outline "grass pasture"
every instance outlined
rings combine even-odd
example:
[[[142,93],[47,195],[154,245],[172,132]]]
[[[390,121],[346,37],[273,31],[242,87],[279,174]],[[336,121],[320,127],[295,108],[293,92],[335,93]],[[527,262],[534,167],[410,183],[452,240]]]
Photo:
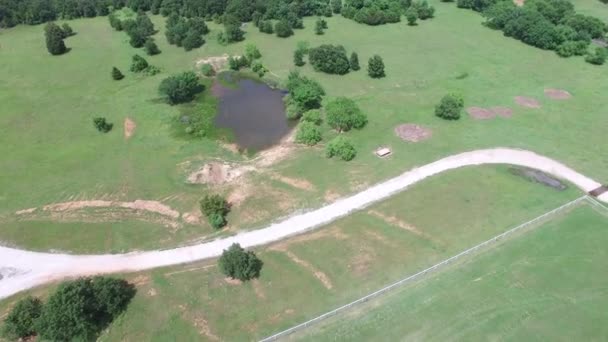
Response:
[[[552,52],[532,48],[482,26],[480,14],[456,8],[454,4],[431,1],[437,10],[435,18],[410,28],[406,23],[370,27],[336,16],[327,19],[329,28],[323,36],[314,35],[314,18],[305,19],[305,28],[286,40],[260,33],[249,24],[245,42],[221,47],[213,37],[219,26],[210,23],[212,31],[203,47],[189,52],[166,43],[163,17],[152,16],[157,29],[156,41],[163,53],[146,59],[163,71],[154,77],[135,76],[128,71],[132,54],[144,52],[129,46],[126,33],[113,31],[104,17],[69,21],[77,35],[66,39],[71,52],[57,58],[46,53],[41,26],[20,26],[0,32],[0,104],[0,169],[0,239],[3,243],[41,250],[53,249],[84,252],[107,252],[156,248],[189,243],[214,234],[208,224],[186,225],[176,232],[159,225],[114,225],[116,221],[82,222],[78,230],[75,223],[39,221],[39,225],[16,222],[15,211],[70,200],[108,199],[126,201],[142,199],[163,201],[182,213],[196,210],[196,202],[208,188],[185,184],[186,169],[214,159],[240,162],[248,157],[232,153],[211,140],[186,140],[175,137],[170,120],[181,110],[158,101],[157,86],[167,75],[193,69],[196,61],[204,57],[242,53],[246,43],[256,43],[263,55],[263,62],[277,78],[284,79],[293,67],[292,54],[298,41],[307,40],[313,47],[322,43],[338,43],[359,54],[363,69],[341,77],[317,73],[307,64],[301,72],[318,80],[331,96],[352,96],[370,117],[367,128],[350,133],[360,154],[350,163],[325,159],[318,148],[297,148],[287,159],[238,183],[212,189],[228,195],[250,187],[241,204],[229,215],[230,233],[240,229],[253,229],[300,208],[313,208],[338,196],[343,196],[414,167],[465,150],[501,146],[525,148],[550,156],[603,183],[608,179],[608,160],[602,157],[608,120],[605,114],[607,84],[600,67],[589,65],[579,58],[561,59]],[[433,107],[446,92],[462,92],[468,106],[510,106],[514,111],[513,118],[476,121],[465,115],[459,122],[445,122],[433,117]],[[395,126],[408,121],[432,128],[434,137],[419,144],[405,143],[392,133]],[[387,78],[370,81],[365,72],[366,60],[375,52],[385,59]],[[517,94],[539,98],[543,108],[534,110],[517,107],[512,100]],[[90,119],[103,115],[116,125],[111,133],[104,135],[95,132]],[[566,88],[574,96],[568,101],[554,101],[544,97],[544,88]],[[124,117],[132,118],[137,126],[134,136],[126,141],[121,131]],[[389,159],[379,160],[371,153],[379,146],[390,146],[394,153]],[[296,188],[266,173],[311,183],[307,189]],[[117,83],[110,78],[111,66],[118,66],[128,77]],[[336,134],[323,127],[326,142]]]
[[[604,247],[608,240],[606,212],[601,213],[589,205],[585,205],[532,230],[508,240],[477,255],[472,256],[408,285],[356,307],[290,337],[291,340],[321,341],[409,340],[440,341],[456,340],[467,341],[499,340],[504,341],[539,340],[566,341],[578,340],[597,341],[604,339],[608,331],[603,323],[608,317],[605,308],[608,302],[608,290],[606,286],[606,252]]]

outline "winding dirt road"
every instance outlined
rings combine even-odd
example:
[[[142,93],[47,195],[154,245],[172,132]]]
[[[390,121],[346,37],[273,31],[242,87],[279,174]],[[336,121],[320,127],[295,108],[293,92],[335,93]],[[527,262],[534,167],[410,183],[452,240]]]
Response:
[[[216,257],[233,243],[239,243],[244,247],[263,245],[314,229],[378,201],[387,198],[428,177],[448,170],[470,165],[493,164],[511,164],[537,169],[569,181],[584,191],[588,192],[599,187],[599,183],[554,160],[528,151],[502,148],[466,152],[450,156],[406,172],[399,176],[378,184],[356,194],[312,211],[296,215],[262,229],[238,234],[233,236],[191,246],[159,251],[138,252],[116,255],[79,255],[40,253],[4,247],[0,247],[0,299],[33,287],[62,278],[103,273],[127,272],[185,263]],[[597,198],[604,202],[608,202],[608,192]]]

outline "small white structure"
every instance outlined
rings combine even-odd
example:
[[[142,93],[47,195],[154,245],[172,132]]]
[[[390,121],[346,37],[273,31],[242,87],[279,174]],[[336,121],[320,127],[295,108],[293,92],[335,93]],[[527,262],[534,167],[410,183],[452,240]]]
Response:
[[[377,156],[383,158],[391,154],[392,154],[392,152],[389,148],[385,147],[384,147],[377,149],[375,153]]]

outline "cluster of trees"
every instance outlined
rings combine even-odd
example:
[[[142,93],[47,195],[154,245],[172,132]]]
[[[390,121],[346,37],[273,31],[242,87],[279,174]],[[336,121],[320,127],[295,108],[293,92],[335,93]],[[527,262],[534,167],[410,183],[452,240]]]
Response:
[[[22,340],[37,335],[44,340],[55,341],[92,340],[118,316],[125,310],[136,292],[135,287],[124,280],[106,277],[80,278],[79,280],[62,283],[48,299],[46,303],[35,297],[26,297],[17,303],[5,319],[2,334],[6,338],[12,340]]]
[[[173,13],[167,18],[165,35],[169,44],[175,45],[179,47],[182,47],[187,51],[200,47],[205,43],[203,36],[209,32],[209,30],[205,22],[204,18],[198,17],[189,18],[189,19],[182,17],[175,13]]]
[[[115,30],[126,32],[130,38],[129,42],[132,47],[139,48],[143,47],[148,55],[155,55],[161,53],[152,36],[156,33],[156,31],[152,22],[148,16],[143,12],[139,12],[135,19],[130,19],[120,20],[115,13],[111,13],[108,17],[109,23]]]
[[[130,70],[135,73],[144,73],[151,76],[159,73],[160,69],[157,67],[149,64],[146,59],[136,54],[132,58],[132,62]],[[113,78],[114,76],[114,70],[113,72]]]
[[[218,262],[219,269],[222,273],[229,277],[243,281],[247,281],[259,277],[261,270],[263,266],[263,262],[257,257],[253,251],[245,251],[239,244],[234,243],[226,250],[224,250]]]
[[[106,118],[102,117],[96,117],[93,119],[93,123],[95,127],[98,131],[103,133],[107,133],[111,131],[113,127],[112,123],[107,122]]]
[[[342,16],[368,25],[379,25],[398,22],[401,20],[401,15],[406,14],[409,25],[414,25],[417,19],[425,20],[434,17],[435,8],[428,4],[426,0],[415,1],[407,0],[392,0],[376,1],[354,0],[345,0],[344,6],[340,10]]]
[[[455,94],[447,94],[442,98],[440,102],[435,108],[435,115],[443,119],[448,120],[458,120],[464,107],[464,101],[461,95]]]
[[[463,8],[468,8],[482,12],[486,20],[485,24],[489,27],[503,31],[504,35],[520,40],[525,43],[542,49],[555,50],[560,56],[565,57],[588,54],[587,61],[594,60],[595,54],[586,52],[592,39],[603,38],[608,31],[608,26],[598,18],[575,13],[574,7],[569,0],[527,0],[523,6],[516,6],[512,1],[500,0],[458,0],[457,5]]]
[[[216,194],[211,195],[205,195],[200,201],[200,207],[202,214],[206,216],[210,225],[215,229],[219,229],[225,226],[227,223],[226,217],[230,210],[229,204],[225,198]]]
[[[71,19],[85,17],[106,16],[109,12],[109,6],[122,7],[126,1],[122,0],[82,0],[78,1],[70,0],[56,0],[52,1],[46,0],[2,0],[0,3],[0,27],[11,27],[20,24],[27,24],[32,25],[39,24],[56,20],[60,18],[65,19]]]
[[[317,109],[321,107],[321,102],[325,93],[325,91],[319,83],[309,78],[300,75],[299,72],[290,72],[286,86],[289,94],[283,98],[286,105],[286,114],[289,119],[297,119],[301,117],[303,113],[312,109]]]
[[[308,49],[308,59],[315,70],[331,74],[337,74],[342,75],[348,73],[351,68],[349,60],[347,56],[346,49],[341,45],[336,45],[324,44],[317,47]]]
[[[327,21],[321,18],[318,18],[315,23],[315,34],[318,35],[322,35],[324,34],[324,30],[328,28],[328,26]]]
[[[161,81],[159,88],[159,92],[169,104],[173,105],[186,102],[193,100],[196,94],[202,90],[202,85],[200,84],[198,76],[193,71],[190,71],[170,76]]]
[[[64,39],[75,34],[70,26],[66,22],[60,28],[55,22],[50,22],[45,25],[44,29],[46,46],[49,53],[53,55],[59,55],[63,54],[68,51],[68,50],[64,42]]]

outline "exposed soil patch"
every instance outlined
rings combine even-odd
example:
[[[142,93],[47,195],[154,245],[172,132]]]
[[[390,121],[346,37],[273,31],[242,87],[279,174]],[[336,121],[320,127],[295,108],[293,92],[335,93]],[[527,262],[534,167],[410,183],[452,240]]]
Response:
[[[413,124],[402,124],[398,126],[394,129],[396,135],[403,140],[410,142],[417,142],[422,141],[428,139],[432,136],[432,131],[428,128],[419,125]]]
[[[569,99],[572,97],[570,93],[568,91],[559,89],[545,89],[544,92],[546,96],[552,99],[557,100],[564,100]]]
[[[90,208],[115,207],[152,212],[175,219],[179,218],[180,213],[172,208],[157,201],[143,200],[136,200],[132,202],[109,201],[103,200],[89,200],[87,201],[78,201],[57,203],[44,206],[42,209],[46,211],[53,211],[57,212],[77,210],[79,209]]]
[[[313,273],[316,278],[328,289],[332,289],[333,287],[332,283],[327,275],[323,272],[317,269],[311,264],[305,260],[301,259],[292,252],[288,250],[283,251],[292,261]]]
[[[531,97],[520,96],[516,96],[514,99],[517,104],[523,107],[536,109],[541,108],[541,105],[539,101]]]
[[[163,274],[166,276],[172,276],[178,274],[191,272],[196,271],[205,270],[217,266],[214,264],[210,265],[205,265],[205,266],[189,268],[176,271],[170,272]]]
[[[328,202],[332,202],[336,200],[342,196],[338,193],[330,189],[329,189],[325,191],[324,196],[324,200]]]
[[[38,209],[36,208],[30,208],[21,210],[15,212],[16,215],[23,215],[30,214],[36,211]]]
[[[254,169],[251,167],[236,167],[227,163],[215,162],[206,163],[201,169],[190,174],[187,179],[189,183],[196,184],[212,184],[217,185],[232,181],[241,176],[245,173]]]
[[[533,169],[517,167],[513,167],[508,169],[512,174],[523,177],[530,181],[538,183],[552,188],[561,191],[567,189],[567,186],[559,180],[541,171]]]
[[[196,209],[192,211],[187,213],[182,214],[182,218],[186,223],[191,224],[198,224],[201,222],[202,214],[199,210]]]
[[[345,240],[350,237],[341,230],[341,229],[333,227],[329,229],[319,230],[305,234],[299,235],[273,245],[270,249],[278,251],[285,251],[289,246],[293,244],[297,244],[310,241],[313,241],[324,238],[331,238],[339,240]]]
[[[396,245],[391,241],[387,239],[387,238],[376,231],[372,230],[368,230],[364,231],[364,234],[370,238],[379,242],[382,244],[393,247]]]
[[[495,106],[488,109],[493,113],[493,114],[504,118],[509,118],[513,115],[513,111],[512,109],[507,107]]]
[[[373,263],[376,258],[376,252],[366,244],[364,242],[359,249],[352,257],[349,261],[348,267],[355,275],[360,277],[364,276],[368,273],[370,268],[372,267]]]
[[[194,318],[192,320],[195,327],[198,331],[201,336],[205,336],[208,339],[214,341],[219,341],[221,340],[217,335],[213,334],[210,328],[207,320],[200,314],[196,314]]]
[[[519,6],[520,7],[524,5],[525,1],[526,0],[514,0],[515,5]]]
[[[284,183],[298,189],[309,191],[313,191],[315,188],[313,184],[308,181],[304,179],[291,178],[289,177],[283,176],[279,174],[274,173],[270,176],[274,179]]]
[[[131,119],[128,117],[126,117],[123,124],[124,128],[124,135],[125,139],[128,139],[132,137],[135,132],[136,127],[136,123]]]
[[[492,111],[488,109],[480,107],[470,107],[466,109],[467,113],[473,118],[479,120],[490,119],[494,118],[496,114]]]
[[[227,284],[236,286],[237,285],[241,285],[242,283],[242,281],[238,279],[234,279],[229,277],[224,278],[224,280]]]
[[[426,239],[433,240],[432,238],[425,233],[421,231],[416,227],[403,221],[396,217],[387,215],[383,213],[376,210],[369,210],[367,213],[380,219],[390,225],[395,226],[408,231]]]
[[[246,182],[246,183],[242,184],[238,186],[227,196],[227,200],[231,206],[236,207],[240,206],[244,201],[252,195],[253,189],[250,184]]]
[[[200,60],[196,62],[196,67],[199,68],[204,64],[210,64],[213,68],[216,73],[226,68],[228,61],[229,55],[225,54],[221,56],[210,57],[203,59]]]
[[[253,279],[251,282],[255,293],[257,298],[260,299],[266,299],[266,296],[263,290],[263,288],[261,282],[257,279]]]

